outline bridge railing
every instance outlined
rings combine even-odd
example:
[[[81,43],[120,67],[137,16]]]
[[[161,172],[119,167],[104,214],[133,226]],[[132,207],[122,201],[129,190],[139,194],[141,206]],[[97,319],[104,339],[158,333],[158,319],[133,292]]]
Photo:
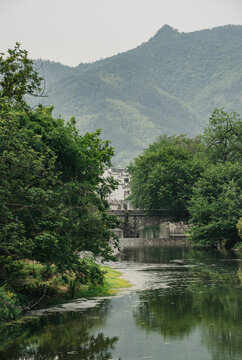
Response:
[[[180,219],[188,219],[189,215],[187,211],[184,211],[184,209],[178,209],[178,208],[173,210],[167,209],[149,209],[151,210],[143,209],[123,210],[109,210],[108,212],[113,215],[122,217],[127,216],[134,217],[132,216],[153,217],[168,217]]]

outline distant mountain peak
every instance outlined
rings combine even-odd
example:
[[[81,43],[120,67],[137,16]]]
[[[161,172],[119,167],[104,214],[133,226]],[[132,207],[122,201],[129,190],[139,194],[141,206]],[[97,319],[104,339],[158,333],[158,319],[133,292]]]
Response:
[[[178,32],[178,30],[173,28],[167,24],[166,24],[160,29],[159,29],[155,35],[155,37],[159,37],[165,35],[165,36],[170,35],[176,35]]]

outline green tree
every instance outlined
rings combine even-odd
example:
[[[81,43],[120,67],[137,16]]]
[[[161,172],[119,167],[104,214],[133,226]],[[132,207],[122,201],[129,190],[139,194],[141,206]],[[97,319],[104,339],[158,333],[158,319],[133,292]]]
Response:
[[[145,150],[143,154],[136,158],[129,168],[131,175],[131,188],[132,192],[131,199],[134,206],[147,209],[158,209],[163,208],[175,210],[185,210],[190,199],[191,195],[191,189],[203,170],[207,160],[202,158],[201,154],[203,150],[203,146],[199,139],[188,139],[183,136],[173,137],[162,136]]]
[[[241,214],[241,206],[242,194],[241,190],[242,184],[242,170],[238,163],[228,163],[210,166],[202,175],[193,188],[193,192],[189,208],[192,226],[189,238],[192,243],[202,246],[214,247],[226,240],[228,246],[232,246],[235,242],[239,240],[236,225]]]
[[[54,195],[53,189],[57,182],[57,178],[54,169],[55,158],[45,152],[39,153],[31,146],[30,142],[40,141],[40,138],[32,132],[31,133],[20,127],[18,119],[19,113],[13,111],[6,113],[1,112],[0,119],[0,214],[0,225],[1,229],[0,242],[0,254],[23,258],[26,257],[30,258],[33,250],[33,238],[40,219],[40,215],[43,212],[42,205],[47,209],[47,204]]]
[[[24,104],[24,96],[27,95],[36,96],[40,96],[44,94],[41,88],[41,81],[43,80],[33,68],[33,61],[28,58],[28,53],[26,50],[22,50],[19,43],[16,43],[14,49],[9,49],[7,58],[4,53],[0,53],[0,98],[6,98],[15,102]]]
[[[61,271],[73,269],[78,265],[78,252],[85,250],[91,251],[94,255],[109,259],[112,252],[109,242],[114,235],[110,229],[114,228],[117,223],[116,219],[105,212],[108,207],[106,196],[114,189],[115,183],[112,178],[103,179],[102,175],[105,166],[111,166],[110,162],[113,151],[108,141],[102,141],[99,137],[100,131],[92,134],[86,133],[83,137],[77,133],[73,119],[65,125],[62,119],[54,119],[51,115],[51,109],[40,107],[33,111],[26,111],[20,108],[12,107],[0,113],[0,196],[1,200],[0,213],[1,233],[0,250],[2,254],[32,259],[48,264],[56,264]]]
[[[203,138],[207,147],[207,152],[213,163],[229,161],[241,161],[242,153],[242,121],[240,115],[235,112],[228,113],[221,109],[215,109],[212,114],[209,120],[209,125],[204,130]]]
[[[36,95],[40,89],[40,79],[32,67],[32,61],[28,59],[26,51],[20,49],[19,44],[15,44],[15,50],[9,50],[9,57],[5,59],[0,58],[0,67],[2,76],[0,94],[0,256],[11,257],[15,259],[26,259],[36,260],[48,265],[55,264],[61,273],[73,270],[81,280],[83,263],[78,256],[81,251],[91,251],[95,257],[99,256],[107,260],[112,258],[112,249],[110,241],[117,245],[117,239],[112,230],[117,224],[117,219],[107,214],[108,204],[106,200],[107,196],[116,186],[116,182],[110,177],[103,179],[104,167],[110,167],[113,154],[113,149],[108,141],[103,141],[100,137],[100,130],[83,135],[79,134],[75,126],[75,119],[71,118],[67,123],[61,118],[56,119],[52,117],[53,107],[47,107],[39,106],[33,110],[25,103],[24,95],[29,94]]]

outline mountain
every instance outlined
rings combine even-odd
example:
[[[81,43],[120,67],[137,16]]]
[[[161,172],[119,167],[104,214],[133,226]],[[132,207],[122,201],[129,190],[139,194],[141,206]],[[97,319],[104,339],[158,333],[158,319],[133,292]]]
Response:
[[[242,114],[242,26],[231,25],[188,33],[181,33],[165,24],[150,40],[131,50],[90,64],[81,64],[74,68],[47,61],[37,61],[35,65],[45,74],[47,97],[42,101],[45,105],[53,104],[55,108],[54,114],[68,118],[73,115],[77,118],[77,125],[81,132],[92,131],[100,127],[104,138],[111,139],[116,151],[115,164],[120,165],[126,163],[139,153],[160,134],[180,134],[195,135],[199,133],[206,124],[213,109],[217,107],[224,107],[226,111],[234,110]]]

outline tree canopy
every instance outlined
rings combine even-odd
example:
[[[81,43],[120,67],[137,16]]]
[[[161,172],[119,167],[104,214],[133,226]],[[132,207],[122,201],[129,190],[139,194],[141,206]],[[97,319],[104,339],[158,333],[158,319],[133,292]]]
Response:
[[[1,83],[0,98],[0,256],[16,259],[24,259],[35,260],[47,265],[55,264],[60,273],[73,270],[77,276],[81,277],[82,265],[79,255],[81,251],[91,251],[95,257],[99,256],[107,260],[112,258],[112,248],[110,244],[112,238],[115,247],[118,241],[112,230],[116,227],[117,219],[107,214],[108,204],[106,200],[108,194],[115,188],[116,183],[111,177],[103,179],[104,167],[110,167],[113,150],[108,141],[103,141],[100,137],[100,130],[80,135],[75,126],[75,119],[71,118],[67,123],[61,118],[53,118],[52,113],[53,107],[44,107],[40,105],[35,109],[31,109],[24,100],[24,94],[38,92],[41,80],[34,71],[26,51],[21,50],[18,43],[14,50],[9,50],[9,56],[6,60],[0,59],[1,70],[4,75]]]
[[[131,190],[132,188],[131,201],[135,207],[150,209],[160,209],[185,210],[188,202],[191,196],[191,189],[203,170],[206,162],[199,156],[199,152],[202,151],[202,145],[199,139],[189,139],[183,136],[172,137],[162,136],[145,150],[143,154],[136,158],[129,168],[131,173]]]
[[[215,247],[225,241],[227,246],[232,246],[235,242],[239,241],[238,232],[236,226],[241,215],[242,201],[242,168],[236,164],[227,163],[222,164],[212,165],[203,173],[201,177],[196,183],[194,187],[189,209],[192,227],[191,228],[190,239],[194,244],[206,246]]]
[[[212,162],[216,163],[230,161],[241,161],[242,155],[242,120],[239,114],[235,112],[228,113],[223,109],[215,109],[212,113],[209,121],[209,125],[204,129],[203,138],[208,150],[207,152]]]
[[[224,242],[227,246],[231,246],[237,241],[239,241],[237,224],[241,215],[242,201],[242,160],[242,150],[241,146],[242,134],[242,122],[240,116],[235,112],[228,113],[223,109],[215,109],[210,118],[208,126],[205,129],[202,138],[206,147],[206,154],[209,160],[208,166],[204,172],[193,187],[191,201],[189,205],[189,209],[192,225],[189,237],[190,241],[195,244],[214,247]]]
[[[39,76],[38,72],[33,69],[33,60],[28,58],[28,52],[20,48],[20,44],[16,43],[14,49],[8,49],[8,56],[4,56],[4,53],[0,53],[0,99],[6,98],[9,102],[9,99],[19,103],[25,104],[24,99],[24,95],[39,96],[42,94],[41,82],[43,79]]]

